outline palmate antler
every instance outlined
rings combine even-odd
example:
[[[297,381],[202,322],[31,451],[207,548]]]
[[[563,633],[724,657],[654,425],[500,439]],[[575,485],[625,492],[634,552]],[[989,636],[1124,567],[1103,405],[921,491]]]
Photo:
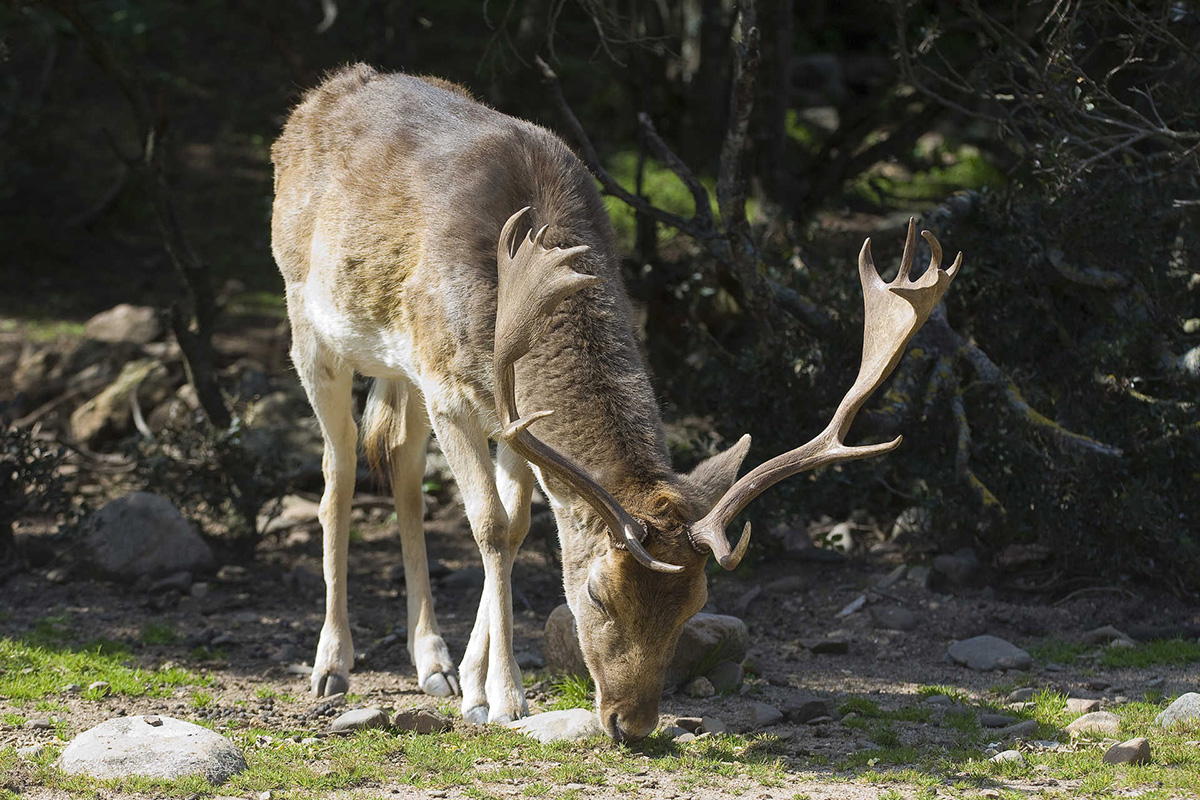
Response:
[[[625,549],[642,564],[660,572],[679,572],[684,568],[654,559],[640,542],[646,531],[641,523],[628,514],[616,499],[578,466],[531,434],[527,429],[532,423],[551,414],[553,410],[542,410],[521,418],[516,405],[514,365],[547,330],[553,311],[565,298],[580,290],[603,282],[603,278],[576,273],[569,263],[590,249],[586,246],[547,249],[542,243],[546,228],[526,236],[514,253],[513,246],[518,223],[530,208],[526,207],[511,216],[502,229],[497,250],[498,286],[493,366],[495,403],[502,427],[501,436],[509,447],[528,461],[569,486],[597,512],[605,523],[616,546]]]
[[[842,443],[858,412],[873,391],[881,385],[898,363],[907,345],[931,313],[960,269],[962,258],[961,251],[949,270],[941,270],[942,247],[929,231],[921,232],[932,250],[929,267],[915,282],[909,278],[915,250],[916,222],[911,218],[899,272],[890,285],[881,279],[873,262],[868,237],[859,255],[859,268],[864,297],[864,340],[861,367],[854,384],[842,400],[826,429],[808,443],[763,463],[735,483],[705,517],[693,524],[689,531],[693,546],[702,551],[710,550],[723,568],[734,569],[744,556],[750,537],[750,523],[746,524],[736,546],[732,551],[724,530],[731,520],[767,488],[790,476],[828,464],[864,458],[891,451],[900,445],[902,437],[880,444],[850,447]]]

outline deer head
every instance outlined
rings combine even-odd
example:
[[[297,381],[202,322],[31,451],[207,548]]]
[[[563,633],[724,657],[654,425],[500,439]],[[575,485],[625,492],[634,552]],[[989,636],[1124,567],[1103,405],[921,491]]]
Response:
[[[915,247],[915,223],[911,221],[898,276],[885,284],[874,267],[868,238],[860,254],[859,265],[865,300],[864,343],[860,373],[824,431],[808,443],[762,464],[739,480],[733,481],[749,446],[749,436],[687,475],[649,476],[639,492],[620,501],[572,461],[536,438],[528,428],[553,410],[540,410],[521,417],[517,409],[514,365],[546,332],[554,309],[569,295],[603,280],[575,272],[570,265],[587,247],[547,248],[542,244],[546,228],[530,233],[516,246],[515,235],[526,207],[509,218],[502,231],[497,250],[498,288],[494,359],[494,393],[504,441],[538,470],[556,506],[559,523],[574,529],[564,538],[564,582],[584,656],[597,688],[598,715],[605,728],[617,741],[642,739],[655,728],[664,676],[684,623],[704,606],[707,596],[704,565],[710,552],[725,569],[735,569],[747,550],[751,531],[748,522],[735,547],[731,547],[724,529],[754,498],[782,479],[827,464],[871,456],[893,450],[902,440],[867,446],[847,446],[842,441],[859,409],[896,366],[908,342],[928,317],[961,267],[961,253],[948,270],[941,270],[941,247],[931,233],[922,233],[933,251],[929,268],[916,280],[909,279]],[[568,552],[566,540],[583,543]]]

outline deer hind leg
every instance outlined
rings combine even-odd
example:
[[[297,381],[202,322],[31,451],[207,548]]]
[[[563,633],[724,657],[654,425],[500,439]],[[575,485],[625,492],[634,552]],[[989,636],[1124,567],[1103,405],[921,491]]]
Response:
[[[458,694],[457,674],[437,622],[430,586],[428,560],[423,524],[424,504],[422,489],[426,450],[430,428],[423,401],[417,389],[404,378],[374,381],[364,417],[364,437],[369,455],[381,440],[386,445],[405,573],[408,624],[407,647],[421,687],[426,694],[442,697]]]
[[[354,661],[354,651],[347,611],[347,564],[350,515],[357,463],[357,431],[352,412],[352,371],[324,347],[302,326],[294,326],[293,360],[323,433],[324,449],[322,466],[325,485],[318,513],[323,533],[323,568],[326,587],[326,613],[312,672],[311,690],[320,697],[348,691],[349,673]]]
[[[527,463],[501,442],[497,444],[496,473],[497,490],[508,519],[508,544],[511,562],[529,530],[533,475]],[[489,713],[486,685],[492,678],[490,667],[493,662],[489,658],[490,638],[489,633],[492,610],[491,595],[484,592],[462,664],[464,718],[477,723],[487,722]],[[509,665],[506,659],[499,662],[500,668],[516,670],[519,679],[519,668]],[[511,604],[510,600],[509,625],[511,631]],[[495,681],[502,681],[502,676],[496,676]]]
[[[519,671],[512,650],[512,603],[511,572],[514,550],[511,546],[509,516],[500,497],[492,470],[487,434],[473,414],[442,412],[431,406],[433,424],[441,446],[459,484],[474,537],[481,553],[485,577],[479,613],[466,656],[459,671],[462,681],[464,719],[481,721],[487,708],[486,719],[491,722],[505,722],[526,715],[528,711]]]

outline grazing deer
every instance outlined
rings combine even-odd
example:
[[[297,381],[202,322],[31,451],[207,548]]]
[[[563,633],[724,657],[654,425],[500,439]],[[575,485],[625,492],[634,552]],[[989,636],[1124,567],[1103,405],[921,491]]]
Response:
[[[754,497],[783,478],[817,466],[891,451],[901,441],[852,448],[841,443],[856,413],[891,370],[960,267],[961,255],[949,270],[940,269],[941,248],[930,234],[933,261],[918,280],[909,279],[916,237],[911,224],[899,276],[886,285],[874,270],[868,240],[859,256],[866,311],[862,370],[825,431],[808,444],[771,460],[734,482],[750,437],[682,476],[670,466],[660,414],[635,337],[613,234],[592,177],[566,145],[551,132],[479,104],[461,87],[436,79],[382,73],[361,65],[342,69],[304,97],[271,150],[276,172],[271,243],[286,284],[293,359],[324,435],[324,491],[319,514],[323,530],[326,609],[310,686],[320,696],[347,690],[353,655],[346,596],[348,527],[356,467],[357,430],[352,411],[352,372],[375,379],[362,417],[368,458],[387,464],[392,482],[407,581],[408,649],[424,692],[443,697],[461,692],[465,719],[504,722],[528,713],[513,649],[511,566],[528,528],[535,476],[552,505],[562,545],[565,592],[595,686],[600,720],[613,739],[637,740],[655,728],[665,672],[683,625],[707,600],[704,564],[710,554],[731,570],[747,551],[749,524],[731,549],[724,528]],[[432,427],[457,480],[485,570],[483,594],[463,660],[457,673],[438,627],[428,580],[421,487],[426,445]],[[488,439],[498,442],[494,466]]]

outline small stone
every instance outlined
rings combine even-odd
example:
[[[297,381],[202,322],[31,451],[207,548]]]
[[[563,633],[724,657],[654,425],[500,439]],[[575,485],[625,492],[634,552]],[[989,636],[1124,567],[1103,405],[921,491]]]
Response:
[[[929,566],[921,565],[910,568],[906,576],[906,581],[925,589],[929,588],[932,576],[932,571]]]
[[[1114,639],[1108,643],[1108,649],[1130,649],[1136,647],[1136,643],[1129,639]]]
[[[1006,715],[991,713],[984,713],[979,717],[980,725],[985,728],[1003,728],[1018,722],[1017,718]]]
[[[82,687],[80,684],[72,683],[64,686],[62,691],[67,694],[78,694],[82,692]]]
[[[1068,698],[1066,701],[1066,710],[1075,715],[1084,715],[1100,710],[1101,706],[1101,702],[1095,699],[1079,698]]]
[[[784,717],[783,713],[776,708],[768,704],[755,701],[750,704],[751,718],[751,725],[755,728],[766,727],[777,724],[783,721]]]
[[[775,594],[793,595],[801,591],[808,585],[803,577],[798,575],[789,575],[774,580],[768,583],[765,587],[768,592]]]
[[[1039,723],[1035,720],[1026,720],[1001,729],[997,732],[1004,738],[1022,738],[1031,736],[1037,732]]]
[[[508,727],[515,729],[544,743],[558,741],[579,741],[606,734],[595,713],[587,709],[576,708],[567,710],[544,712],[507,723]]]
[[[709,679],[703,676],[698,676],[687,684],[684,689],[685,694],[694,698],[707,698],[715,695],[716,691],[713,685]]]
[[[433,707],[416,708],[397,712],[391,723],[398,730],[426,734],[439,733],[448,731],[454,726],[450,718],[442,714]]]
[[[956,642],[948,648],[947,654],[952,661],[977,671],[987,671],[1001,669],[1028,669],[1034,664],[1031,656],[1025,651],[1000,638],[988,634]]]
[[[674,742],[683,743],[692,742],[697,740],[696,734],[688,732],[686,732],[674,738]]]
[[[990,758],[989,760],[995,763],[1013,763],[1022,764],[1026,761],[1020,751],[1011,749],[998,753]]]
[[[389,727],[389,715],[380,709],[370,708],[347,710],[332,722],[329,729],[330,733],[349,733],[353,731]]]
[[[717,718],[706,716],[701,718],[701,723],[697,732],[715,733],[713,734],[724,733],[728,730],[724,722]]]
[[[196,582],[191,585],[189,593],[194,599],[202,599],[208,596],[210,589],[209,583],[205,582]]]
[[[1104,764],[1145,764],[1150,762],[1152,757],[1151,748],[1147,739],[1143,737],[1137,737],[1112,746],[1106,752],[1103,757]]]
[[[1021,703],[1031,701],[1035,693],[1034,687],[1023,687],[1015,690],[1006,697],[1008,703]]]
[[[943,694],[939,694],[937,695],[931,695],[924,700],[925,704],[935,706],[950,706],[954,704],[953,698]]]
[[[953,554],[943,554],[935,557],[933,563],[933,569],[947,578],[952,583],[958,585],[965,585],[973,579],[980,568],[980,563],[972,548],[961,548]]]
[[[111,693],[111,687],[109,683],[105,681],[99,680],[90,684],[87,688],[87,692],[102,696],[100,697],[107,696]]]
[[[695,732],[700,729],[703,719],[699,717],[678,717],[675,724],[680,727],[690,732]]]
[[[1124,632],[1110,625],[1105,625],[1084,633],[1082,637],[1084,642],[1090,644],[1107,644],[1112,641],[1117,640],[1131,640],[1130,636]]]
[[[1111,683],[1106,680],[1098,678],[1093,678],[1086,681],[1086,686],[1093,691],[1103,691],[1107,690],[1111,687]]]
[[[1162,712],[1156,718],[1156,724],[1168,728],[1189,722],[1194,724],[1200,720],[1200,693],[1190,692],[1182,695],[1173,702]]]
[[[23,726],[25,729],[34,730],[45,730],[53,727],[51,718],[34,718],[26,721]]]
[[[835,633],[821,639],[809,640],[801,640],[801,644],[815,654],[828,654],[841,655],[849,652],[850,640],[849,635]]]
[[[844,607],[838,612],[837,617],[846,617],[858,612],[866,605],[866,595],[860,595]]]
[[[136,306],[123,303],[96,315],[87,321],[84,328],[84,334],[87,338],[107,342],[126,342],[142,345],[154,341],[161,333],[163,327],[157,309],[147,306]]]
[[[796,724],[803,724],[822,716],[828,716],[830,712],[828,702],[820,698],[808,698],[791,704],[785,709],[784,714],[787,721]]]
[[[1065,730],[1074,737],[1086,734],[1100,734],[1108,736],[1116,736],[1120,728],[1120,719],[1114,713],[1103,711],[1097,711],[1084,714],[1066,726]]]
[[[887,630],[901,631],[905,632],[915,630],[919,624],[917,616],[910,610],[896,606],[876,606],[871,609],[871,615],[877,627]]]
[[[832,716],[826,715],[819,716],[809,719],[805,724],[812,726],[817,726],[826,724],[834,721]]]
[[[664,733],[675,739],[686,734],[692,733],[686,729],[676,725],[671,726],[667,726],[661,729],[663,733]]]
[[[889,589],[903,579],[908,569],[907,565],[901,563],[885,575],[876,577],[872,582],[875,588],[884,591]]]
[[[193,577],[191,571],[176,571],[159,580],[155,581],[149,586],[148,593],[152,595],[164,593],[170,591],[176,591],[181,593],[185,593],[189,591],[193,582]]]
[[[17,751],[18,756],[24,759],[31,760],[38,759],[45,751],[47,747],[43,744],[34,744],[34,745],[18,748]]]
[[[142,718],[144,723],[153,727],[160,727],[164,724],[161,718],[156,715],[146,715]]]
[[[723,695],[735,692],[741,687],[744,677],[744,671],[741,664],[733,661],[725,661],[713,668],[706,676],[716,693]]]

